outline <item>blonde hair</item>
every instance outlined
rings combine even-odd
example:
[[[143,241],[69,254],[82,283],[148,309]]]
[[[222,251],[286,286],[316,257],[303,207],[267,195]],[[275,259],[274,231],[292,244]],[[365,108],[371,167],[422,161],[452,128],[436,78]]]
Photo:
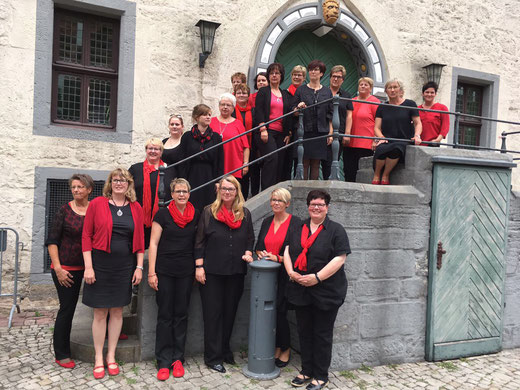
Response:
[[[332,74],[337,72],[341,72],[342,74],[343,80],[346,76],[346,70],[344,66],[342,65],[336,65],[332,67],[330,71],[330,76],[332,76]]]
[[[117,168],[110,172],[106,181],[103,188],[103,196],[110,199],[112,196],[112,180],[114,176],[118,176],[127,180],[128,184],[128,188],[125,194],[126,199],[131,202],[136,202],[136,196],[133,178],[129,171],[123,168]]]
[[[244,205],[245,201],[242,194],[241,190],[241,186],[237,179],[233,175],[229,175],[219,180],[219,188],[216,199],[210,206],[211,212],[214,218],[217,219],[217,214],[222,206],[223,202],[220,189],[224,181],[231,183],[235,187],[236,191],[236,196],[233,203],[232,208],[233,213],[235,217],[234,221],[242,220],[244,217]]]
[[[385,92],[390,84],[397,83],[399,86],[401,91],[404,92],[404,84],[399,79],[395,78],[388,80],[385,84],[384,88]]]
[[[294,66],[291,72],[291,76],[294,74],[292,73],[298,72],[302,73],[305,80],[307,73],[307,68],[305,66],[299,65],[295,65],[297,66]]]
[[[163,150],[164,152],[164,146],[161,139],[154,137],[149,139],[148,139],[145,144],[145,151],[150,145],[159,146],[162,152]]]
[[[186,179],[182,178],[174,178],[170,183],[170,188],[171,192],[174,192],[176,186],[179,185],[185,185],[187,188],[189,193],[191,191],[191,187],[189,183]]]
[[[367,82],[370,86],[372,89],[374,85],[374,82],[372,78],[368,77],[361,77],[358,81],[358,87],[360,83],[364,81],[365,82]]]
[[[289,204],[291,200],[291,194],[287,189],[283,188],[275,188],[271,193],[271,198],[274,196],[279,198],[285,202],[287,204]]]

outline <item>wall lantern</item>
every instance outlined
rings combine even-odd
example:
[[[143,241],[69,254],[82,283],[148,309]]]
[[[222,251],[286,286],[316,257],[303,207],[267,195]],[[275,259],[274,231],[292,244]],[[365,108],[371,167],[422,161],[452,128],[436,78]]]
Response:
[[[200,28],[200,32],[202,51],[199,55],[199,67],[203,68],[206,60],[212,52],[215,34],[216,29],[220,26],[220,23],[217,23],[204,20],[199,20],[196,25],[196,26]]]
[[[438,85],[440,85],[440,81],[443,68],[447,65],[443,64],[432,63],[422,68],[426,70],[427,76],[427,81],[433,81]]]

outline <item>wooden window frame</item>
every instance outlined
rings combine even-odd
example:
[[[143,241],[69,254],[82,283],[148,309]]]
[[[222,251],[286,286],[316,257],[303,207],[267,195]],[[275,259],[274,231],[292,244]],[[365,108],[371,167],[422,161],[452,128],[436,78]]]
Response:
[[[474,127],[478,128],[478,133],[476,139],[476,146],[480,146],[480,142],[482,129],[482,120],[470,117],[461,116],[459,124],[459,143],[465,144],[464,139],[464,129],[467,127]],[[484,89],[482,86],[474,84],[463,82],[458,82],[457,85],[457,91],[460,87],[464,87],[464,91],[462,101],[463,112],[461,113],[466,113],[467,94],[468,88],[480,89],[480,98],[477,115],[482,116],[483,105]]]
[[[51,119],[52,123],[81,128],[107,130],[111,130],[115,131],[117,122],[117,88],[119,73],[120,21],[117,19],[112,19],[91,14],[72,11],[61,9],[55,9],[54,18],[52,64],[52,86]],[[82,60],[80,64],[74,64],[59,60],[59,32],[60,20],[71,16],[77,18],[82,19],[84,24],[82,47]],[[81,91],[80,122],[57,119],[58,89],[58,77],[60,74],[71,75],[80,77],[81,81]],[[92,22],[105,22],[113,24],[112,63],[112,68],[104,68],[86,65],[90,63],[90,35]],[[88,89],[89,83],[91,78],[97,78],[111,81],[110,99],[110,125],[88,123],[88,106],[89,102]]]

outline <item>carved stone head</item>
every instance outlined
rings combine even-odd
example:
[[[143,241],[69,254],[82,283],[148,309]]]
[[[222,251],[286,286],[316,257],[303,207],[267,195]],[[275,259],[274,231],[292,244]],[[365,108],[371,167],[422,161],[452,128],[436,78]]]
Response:
[[[331,25],[335,24],[339,17],[340,8],[339,1],[340,0],[323,0],[322,6],[323,10],[323,17],[326,23],[330,25]]]

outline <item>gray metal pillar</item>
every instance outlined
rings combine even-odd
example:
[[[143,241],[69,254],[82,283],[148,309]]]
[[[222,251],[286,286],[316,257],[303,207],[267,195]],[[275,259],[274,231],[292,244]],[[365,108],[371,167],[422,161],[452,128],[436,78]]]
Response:
[[[259,380],[268,380],[276,378],[280,375],[280,369],[275,366],[274,350],[275,352],[276,318],[277,272],[281,264],[262,259],[248,264],[251,269],[251,286],[250,309],[249,335],[248,356],[248,364],[242,368],[245,376]]]

